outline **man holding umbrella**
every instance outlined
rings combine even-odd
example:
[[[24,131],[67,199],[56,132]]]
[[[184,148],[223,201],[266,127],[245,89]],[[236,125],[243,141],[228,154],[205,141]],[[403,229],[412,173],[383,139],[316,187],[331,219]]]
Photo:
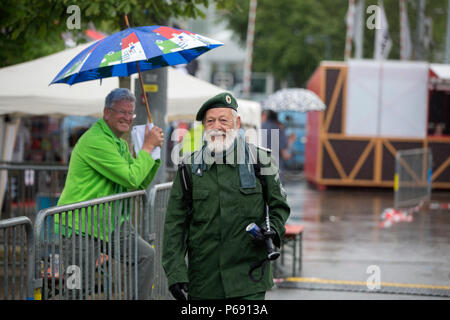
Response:
[[[240,118],[237,112],[237,100],[230,93],[222,93],[206,101],[197,113],[196,120],[202,122],[205,129],[203,147],[185,158],[176,175],[171,192],[165,219],[162,262],[168,279],[169,290],[176,299],[183,300],[187,291],[190,299],[223,299],[227,298],[252,299],[264,299],[266,291],[273,286],[271,264],[267,262],[280,254],[273,251],[272,243],[279,247],[285,231],[284,225],[290,213],[285,191],[281,185],[277,168],[269,152],[247,143],[239,132]],[[261,231],[253,241],[247,227],[251,225]],[[266,215],[266,204],[269,209],[270,222]],[[188,266],[184,259],[188,253]]]
[[[158,146],[162,146],[163,138],[162,128],[155,126],[150,130],[146,127],[144,142],[142,148],[134,159],[130,153],[127,142],[121,137],[130,130],[134,119],[135,97],[128,89],[116,88],[106,96],[103,118],[96,122],[79,140],[74,149],[70,160],[68,173],[65,185],[57,206],[79,202],[128,191],[147,188],[153,179],[161,163],[161,159],[153,159],[151,155],[153,149]],[[133,245],[138,236],[138,266],[139,282],[138,295],[139,299],[149,299],[151,293],[153,272],[154,249],[138,235],[127,224],[128,222],[126,218],[121,224],[120,233],[121,239],[131,237]],[[84,251],[88,248],[78,248],[78,241],[73,244],[69,235],[65,235],[64,250],[68,252],[75,251],[78,258],[79,250]],[[90,234],[91,226],[88,218],[88,237],[95,237],[95,251],[100,245],[100,238],[104,239],[104,235],[96,236]],[[69,230],[78,233],[78,222],[73,227],[69,220]],[[59,221],[55,217],[55,228]],[[99,221],[104,221],[102,216]],[[113,239],[109,239],[113,245]],[[101,209],[98,214],[102,215]],[[71,247],[75,244],[75,248]]]

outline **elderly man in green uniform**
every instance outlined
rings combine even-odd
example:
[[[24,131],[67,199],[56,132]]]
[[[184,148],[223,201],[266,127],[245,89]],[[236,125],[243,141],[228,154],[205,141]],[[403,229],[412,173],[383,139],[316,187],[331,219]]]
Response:
[[[162,262],[168,279],[169,290],[176,299],[186,299],[185,292],[188,292],[188,299],[264,299],[266,291],[273,286],[273,277],[270,263],[264,263],[252,273],[249,272],[258,261],[264,261],[267,256],[267,246],[258,244],[246,231],[246,227],[253,222],[263,229],[264,238],[271,238],[278,248],[285,231],[284,225],[290,213],[286,198],[286,194],[280,182],[278,170],[268,150],[259,148],[245,142],[244,137],[239,133],[240,119],[237,113],[238,104],[230,93],[222,93],[206,101],[197,113],[196,120],[202,122],[205,128],[203,148],[182,159],[187,166],[191,182],[192,216],[187,221],[186,188],[182,189],[180,169],[177,174],[172,187],[165,219]],[[266,202],[270,213],[270,230],[266,227]],[[255,163],[261,163],[259,175],[255,168]],[[188,263],[184,260],[188,253]]]
[[[151,155],[154,148],[163,144],[163,130],[155,125],[151,130],[146,127],[143,146],[135,158],[130,154],[127,142],[121,138],[124,134],[130,131],[134,119],[135,97],[128,89],[119,88],[113,90],[107,95],[103,112],[103,118],[98,121],[86,132],[82,136],[76,145],[71,156],[68,173],[65,185],[57,206],[83,201],[138,189],[144,189],[148,187],[155,175],[161,163],[161,159],[154,159]],[[138,270],[139,278],[138,299],[150,299],[153,274],[154,249],[134,232],[133,228],[129,226],[127,217],[121,217],[120,238],[131,238],[134,246],[134,237],[138,236]],[[87,234],[83,224],[81,233],[85,236],[94,237],[95,241],[94,248],[87,248],[82,244],[81,249],[77,240],[74,249],[71,239],[73,233],[80,234],[78,216],[75,215],[75,226],[72,226],[71,215],[69,214],[68,224],[69,234],[65,234],[64,249],[67,253],[75,251],[77,257],[80,250],[85,254],[87,249],[96,253],[101,240],[110,241],[114,247],[114,239],[107,239],[106,227],[102,223],[109,220],[103,218],[102,210],[93,211],[95,221],[100,221],[100,232],[95,227],[94,234],[91,234],[91,212],[89,212]],[[66,227],[66,220],[63,215],[62,223],[64,234]],[[58,217],[55,217],[55,227],[58,228],[59,222]],[[70,264],[77,264],[76,260]],[[87,243],[91,244],[91,238]],[[110,252],[114,254],[114,249]]]

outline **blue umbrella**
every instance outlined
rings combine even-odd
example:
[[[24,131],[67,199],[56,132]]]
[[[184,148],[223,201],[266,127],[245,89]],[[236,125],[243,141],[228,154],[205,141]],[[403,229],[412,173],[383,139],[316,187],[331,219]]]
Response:
[[[201,35],[184,30],[163,26],[144,26],[142,27],[128,28],[98,41],[82,51],[60,71],[50,84],[59,83],[75,84],[75,83],[116,76],[124,77],[138,72],[141,82],[142,90],[144,93],[142,78],[140,71],[144,71],[163,67],[171,65],[186,64],[200,55],[223,44],[219,42]],[[144,94],[149,120],[151,119],[147,98]]]

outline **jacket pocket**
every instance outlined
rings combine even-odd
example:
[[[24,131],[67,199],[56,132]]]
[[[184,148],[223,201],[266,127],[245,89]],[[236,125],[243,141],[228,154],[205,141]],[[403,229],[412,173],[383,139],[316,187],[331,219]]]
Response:
[[[255,188],[245,188],[239,187],[241,194],[248,195],[261,194],[262,197],[262,188],[260,184],[257,184]]]
[[[207,200],[208,200],[209,195],[210,191],[206,189],[194,189],[192,193],[193,205],[193,218],[192,222],[195,224],[201,223],[208,220],[209,218],[209,214],[211,210],[210,205]]]
[[[259,217],[263,216],[264,210],[263,211],[264,205],[264,201],[262,189],[261,185],[257,184],[256,188],[239,188],[240,194],[239,212],[241,212],[242,216],[247,219],[254,220]],[[252,222],[257,222],[255,221],[249,221]]]

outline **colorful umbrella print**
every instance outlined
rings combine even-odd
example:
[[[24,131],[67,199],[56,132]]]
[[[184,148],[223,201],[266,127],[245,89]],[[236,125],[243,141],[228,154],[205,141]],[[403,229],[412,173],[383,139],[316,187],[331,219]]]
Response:
[[[212,39],[184,30],[163,26],[147,26],[126,29],[98,41],[80,53],[60,71],[50,84],[59,83],[66,83],[71,85],[80,82],[116,76],[124,77],[138,72],[137,67],[142,71],[154,69],[170,65],[185,64],[202,54],[223,44]]]
[[[59,72],[50,84],[60,83],[75,84],[75,83],[116,76],[124,77],[138,72],[143,87],[142,77],[140,71],[144,71],[163,67],[171,65],[186,64],[202,54],[223,44],[217,41],[189,31],[163,26],[144,26],[142,27],[128,28],[107,37],[96,42],[81,52]],[[151,123],[151,118],[146,95],[144,95],[147,108],[148,119]]]

